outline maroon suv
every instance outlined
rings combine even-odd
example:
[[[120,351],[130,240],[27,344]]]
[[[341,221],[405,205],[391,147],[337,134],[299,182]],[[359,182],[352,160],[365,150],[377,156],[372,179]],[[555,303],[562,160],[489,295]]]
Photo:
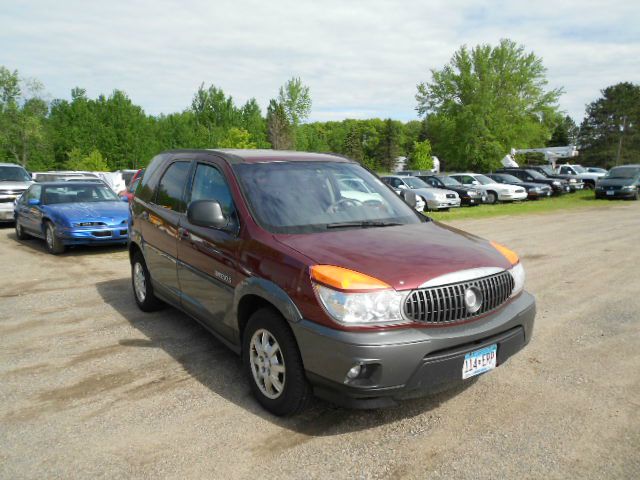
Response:
[[[155,157],[144,174],[131,205],[130,253],[135,300],[142,310],[151,312],[165,302],[190,314],[241,357],[255,395],[264,408],[278,415],[296,413],[313,394],[343,405],[370,408],[391,405],[408,393],[435,391],[493,369],[525,346],[531,338],[535,313],[535,299],[524,290],[524,270],[516,254],[502,246],[433,221],[420,214],[360,164],[335,155],[261,150],[189,150],[165,152]]]

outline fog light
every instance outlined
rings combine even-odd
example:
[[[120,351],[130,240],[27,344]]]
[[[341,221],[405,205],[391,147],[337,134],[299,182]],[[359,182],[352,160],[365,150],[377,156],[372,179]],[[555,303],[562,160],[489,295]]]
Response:
[[[362,371],[362,365],[359,364],[354,366],[347,372],[347,378],[350,379],[355,379],[359,376]]]

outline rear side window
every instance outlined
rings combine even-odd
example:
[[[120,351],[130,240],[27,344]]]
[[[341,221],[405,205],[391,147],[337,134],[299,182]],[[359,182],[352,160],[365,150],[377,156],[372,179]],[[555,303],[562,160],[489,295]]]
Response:
[[[166,154],[160,154],[153,158],[143,174],[140,183],[140,188],[136,193],[136,197],[146,202],[152,201],[158,183],[160,166],[163,165],[164,161],[169,156]]]
[[[180,161],[171,164],[162,177],[158,185],[155,203],[165,208],[182,213],[186,211],[186,205],[184,201],[183,195],[189,172],[191,163],[188,161]]]

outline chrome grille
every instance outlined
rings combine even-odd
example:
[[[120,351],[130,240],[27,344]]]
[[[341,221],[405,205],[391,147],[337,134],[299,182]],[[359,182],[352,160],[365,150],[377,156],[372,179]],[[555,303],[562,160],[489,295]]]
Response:
[[[407,318],[419,322],[436,325],[453,323],[467,320],[494,310],[506,302],[514,288],[514,280],[509,272],[505,271],[494,275],[452,284],[416,290],[412,291],[407,298],[404,305],[404,313]],[[474,287],[482,293],[483,299],[481,308],[473,313],[468,312],[464,299],[466,290],[470,287]]]

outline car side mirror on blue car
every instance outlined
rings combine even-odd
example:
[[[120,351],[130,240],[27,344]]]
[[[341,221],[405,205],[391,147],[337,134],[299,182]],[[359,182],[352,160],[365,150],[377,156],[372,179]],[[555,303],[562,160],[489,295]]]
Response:
[[[40,200],[38,199],[29,199],[28,201],[28,205],[31,206],[35,206],[40,205]]]

